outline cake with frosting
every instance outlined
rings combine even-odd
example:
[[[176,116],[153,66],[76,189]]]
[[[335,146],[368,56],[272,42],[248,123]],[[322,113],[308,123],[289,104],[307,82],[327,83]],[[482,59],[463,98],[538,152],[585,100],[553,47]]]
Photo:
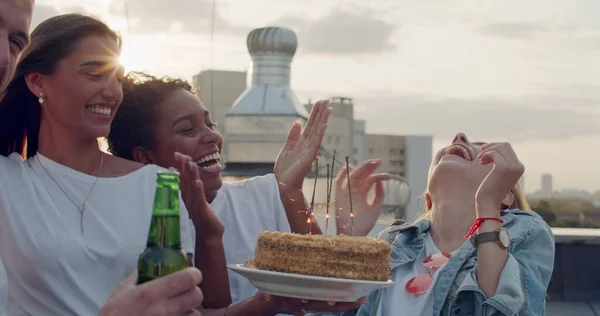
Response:
[[[268,231],[260,234],[255,251],[255,258],[248,261],[246,265],[264,270],[307,275],[347,279],[378,281],[388,281],[391,273],[391,267],[390,244],[382,240],[366,237],[356,237],[340,235],[336,236],[324,235],[306,235]]]

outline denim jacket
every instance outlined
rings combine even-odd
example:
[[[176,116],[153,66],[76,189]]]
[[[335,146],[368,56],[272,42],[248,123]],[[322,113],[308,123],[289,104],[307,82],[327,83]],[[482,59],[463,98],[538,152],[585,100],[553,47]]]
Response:
[[[531,211],[510,210],[502,212],[505,227],[511,236],[511,244],[509,248],[509,256],[502,272],[496,292],[493,297],[487,297],[478,285],[476,270],[476,250],[468,239],[440,272],[434,287],[433,304],[434,316],[442,315],[483,316],[512,316],[521,315],[542,316],[546,315],[546,291],[553,271],[555,246],[554,237],[549,227],[537,213]],[[393,225],[380,233],[379,238],[387,240],[391,242],[392,275],[399,266],[412,262],[418,258],[424,247],[424,237],[429,232],[430,220],[419,220],[412,224]],[[394,316],[392,315],[382,315],[381,309],[383,293],[386,289],[373,292],[369,295],[366,302],[360,309],[343,313],[342,316]],[[393,286],[405,286],[400,283]]]

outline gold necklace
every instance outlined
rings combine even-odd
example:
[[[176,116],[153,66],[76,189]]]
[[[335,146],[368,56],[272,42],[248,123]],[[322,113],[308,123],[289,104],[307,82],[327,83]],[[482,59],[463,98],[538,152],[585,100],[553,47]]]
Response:
[[[79,212],[80,216],[80,226],[81,236],[84,232],[83,225],[83,213],[85,209],[86,204],[93,191],[95,187],[99,177],[97,175],[92,186],[85,199],[82,204],[77,204],[66,192],[63,188],[52,176],[45,167],[39,158],[39,156],[35,156],[39,164],[41,165],[45,172],[63,193],[77,208]],[[101,160],[100,165],[97,171],[98,173],[103,167],[104,156],[101,151]]]

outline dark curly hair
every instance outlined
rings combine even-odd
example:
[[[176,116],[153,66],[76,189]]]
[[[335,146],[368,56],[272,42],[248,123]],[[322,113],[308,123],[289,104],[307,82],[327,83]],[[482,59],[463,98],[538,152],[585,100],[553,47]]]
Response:
[[[130,160],[134,160],[133,155],[133,149],[138,146],[148,149],[154,148],[155,142],[156,118],[157,107],[163,102],[175,91],[179,89],[183,89],[195,94],[195,91],[187,81],[166,76],[159,78],[143,72],[130,72],[125,77],[123,81],[123,100],[113,120],[108,138],[108,149],[113,155]]]

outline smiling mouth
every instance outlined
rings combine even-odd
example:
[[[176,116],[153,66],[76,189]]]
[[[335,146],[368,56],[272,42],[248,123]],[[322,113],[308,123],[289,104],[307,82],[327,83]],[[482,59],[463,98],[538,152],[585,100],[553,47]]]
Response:
[[[210,169],[214,169],[220,166],[219,162],[221,157],[220,156],[218,152],[204,156],[196,162],[201,169],[205,169],[208,170]]]
[[[91,106],[86,106],[86,109],[91,112],[98,115],[107,116],[111,116],[113,111],[113,108],[109,106],[95,105],[89,105]]]
[[[468,161],[472,161],[473,159],[470,154],[468,150],[464,147],[460,145],[452,145],[448,147],[447,147],[442,156],[442,157],[447,156],[456,156]]]

